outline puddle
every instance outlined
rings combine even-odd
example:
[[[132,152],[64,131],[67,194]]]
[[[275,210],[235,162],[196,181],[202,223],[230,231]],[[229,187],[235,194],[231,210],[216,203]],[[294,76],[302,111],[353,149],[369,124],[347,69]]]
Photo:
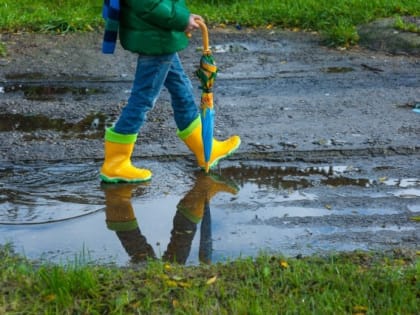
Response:
[[[75,258],[83,252],[95,263],[125,265],[139,262],[149,257],[174,259],[183,264],[224,261],[242,256],[252,256],[264,251],[290,256],[305,255],[327,251],[379,248],[383,245],[382,233],[406,233],[415,233],[414,223],[407,219],[418,211],[420,181],[416,178],[397,178],[390,175],[391,180],[381,180],[383,173],[394,168],[381,167],[380,175],[373,168],[342,165],[288,165],[264,162],[249,162],[219,169],[212,177],[199,172],[192,172],[181,161],[163,162],[143,160],[141,164],[154,170],[154,177],[151,183],[111,185],[101,184],[98,179],[99,164],[95,163],[60,163],[54,164],[36,163],[0,165],[0,245],[10,241],[17,251],[30,258],[62,263]],[[401,240],[407,235],[401,234]]]
[[[102,113],[93,113],[90,114],[80,121],[76,123],[69,123],[62,119],[55,119],[41,115],[35,115],[29,116],[18,114],[0,114],[0,132],[15,131],[20,131],[29,132],[37,130],[53,130],[67,132],[74,132],[78,133],[93,130],[100,130],[102,135],[107,119]]]
[[[46,79],[47,77],[44,73],[38,72],[29,72],[27,73],[9,73],[5,75],[5,78],[8,80],[20,80],[24,79],[28,80],[39,80]]]
[[[321,69],[322,72],[329,73],[345,73],[354,71],[354,69],[350,67],[329,67]]]
[[[106,91],[96,88],[79,87],[57,86],[49,86],[25,85],[19,84],[17,85],[7,85],[2,88],[3,93],[14,93],[23,92],[24,99],[35,101],[56,101],[60,99],[65,96],[72,96],[73,99],[78,101],[89,96],[93,95],[102,94]]]
[[[247,45],[239,43],[228,43],[230,44],[216,45],[212,46],[211,48],[214,53],[237,53],[247,51],[251,50],[250,49],[249,45]]]
[[[91,75],[87,76],[79,75],[81,76],[73,75],[61,75],[57,76],[57,75],[52,76],[46,73],[37,72],[33,72],[13,73],[14,72],[5,74],[6,80],[13,81],[47,81],[51,80],[51,82],[63,81],[68,82],[78,82],[82,81],[97,82],[101,82],[106,81],[106,78],[102,76],[93,76]]]

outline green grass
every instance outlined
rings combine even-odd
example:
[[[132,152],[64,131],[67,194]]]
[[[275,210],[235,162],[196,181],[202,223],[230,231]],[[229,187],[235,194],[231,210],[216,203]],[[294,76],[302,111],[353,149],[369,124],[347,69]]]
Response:
[[[276,27],[308,30],[320,32],[324,40],[325,44],[333,46],[350,46],[356,44],[359,39],[356,27],[362,23],[366,23],[378,18],[409,15],[414,16],[420,16],[420,1],[416,0],[304,0],[214,0],[208,1],[192,0],[188,2],[191,11],[203,15],[210,24],[217,25],[223,24],[238,25],[246,27]],[[91,30],[102,26],[101,11],[102,0],[57,0],[53,1],[39,0],[3,0],[0,5],[0,31],[31,31],[42,32],[49,31],[62,32]],[[410,31],[411,27],[404,30]]]
[[[0,30],[9,32],[26,31],[42,32],[51,31],[59,32],[80,31],[90,31],[102,24],[101,10],[102,4],[102,0],[54,0],[50,1],[42,0],[21,0],[17,1],[11,0],[2,0],[0,4]]]
[[[261,255],[254,259],[240,259],[229,263],[188,267],[165,263],[161,261],[152,261],[139,268],[124,268],[96,266],[78,262],[65,266],[47,265],[35,266],[25,259],[14,254],[7,248],[0,250],[0,314],[7,314],[284,314],[419,314],[420,284],[420,262],[414,253],[395,252],[391,255],[358,252],[321,257],[312,257],[300,259],[287,259],[275,256]]]
[[[420,26],[419,26],[416,24],[406,21],[402,18],[401,17],[397,17],[395,20],[395,24],[394,27],[399,30],[415,33],[419,33],[420,35]]]

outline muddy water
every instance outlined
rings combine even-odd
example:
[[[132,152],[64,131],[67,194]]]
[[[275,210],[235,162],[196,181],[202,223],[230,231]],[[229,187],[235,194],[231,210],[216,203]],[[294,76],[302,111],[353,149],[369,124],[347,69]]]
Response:
[[[127,185],[104,185],[97,180],[99,164],[94,162],[3,164],[0,169],[0,243],[13,243],[15,250],[31,258],[61,263],[82,256],[97,263],[113,263],[124,265],[151,257],[177,259],[179,263],[196,264],[200,261],[209,262],[223,261],[241,256],[255,255],[262,251],[284,254],[288,256],[305,255],[327,251],[363,249],[387,249],[400,246],[417,247],[419,240],[419,228],[413,217],[420,215],[420,174],[412,173],[416,162],[404,157],[398,157],[398,166],[390,159],[361,160],[319,164],[285,164],[257,161],[247,161],[240,164],[226,161],[210,177],[191,170],[189,164],[183,160],[169,162],[143,161],[143,165],[154,170],[154,178],[150,183]]]

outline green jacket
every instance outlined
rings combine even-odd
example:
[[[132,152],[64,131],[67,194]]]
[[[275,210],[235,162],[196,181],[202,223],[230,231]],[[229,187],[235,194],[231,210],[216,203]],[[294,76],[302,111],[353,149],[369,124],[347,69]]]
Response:
[[[137,53],[148,55],[159,55],[168,54],[180,51],[187,47],[188,43],[188,39],[184,32],[188,24],[189,20],[190,12],[187,7],[184,0],[122,0],[121,5],[120,28],[119,35],[121,44],[124,49]]]

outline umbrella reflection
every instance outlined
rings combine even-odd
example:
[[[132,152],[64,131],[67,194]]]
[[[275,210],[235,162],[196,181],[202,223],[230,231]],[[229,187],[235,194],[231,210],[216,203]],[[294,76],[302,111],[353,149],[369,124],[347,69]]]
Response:
[[[185,264],[190,254],[193,239],[200,223],[199,261],[210,265],[212,258],[212,242],[210,201],[219,192],[234,194],[238,193],[238,188],[234,183],[214,174],[210,175],[199,172],[193,186],[178,203],[176,212],[174,217],[170,240],[166,250],[162,256],[162,260]],[[105,194],[107,228],[115,232],[125,250],[130,257],[132,262],[136,263],[156,258],[154,250],[140,230],[131,201],[132,192],[145,184],[139,183],[135,184],[128,184],[110,185],[102,184],[102,188]]]

